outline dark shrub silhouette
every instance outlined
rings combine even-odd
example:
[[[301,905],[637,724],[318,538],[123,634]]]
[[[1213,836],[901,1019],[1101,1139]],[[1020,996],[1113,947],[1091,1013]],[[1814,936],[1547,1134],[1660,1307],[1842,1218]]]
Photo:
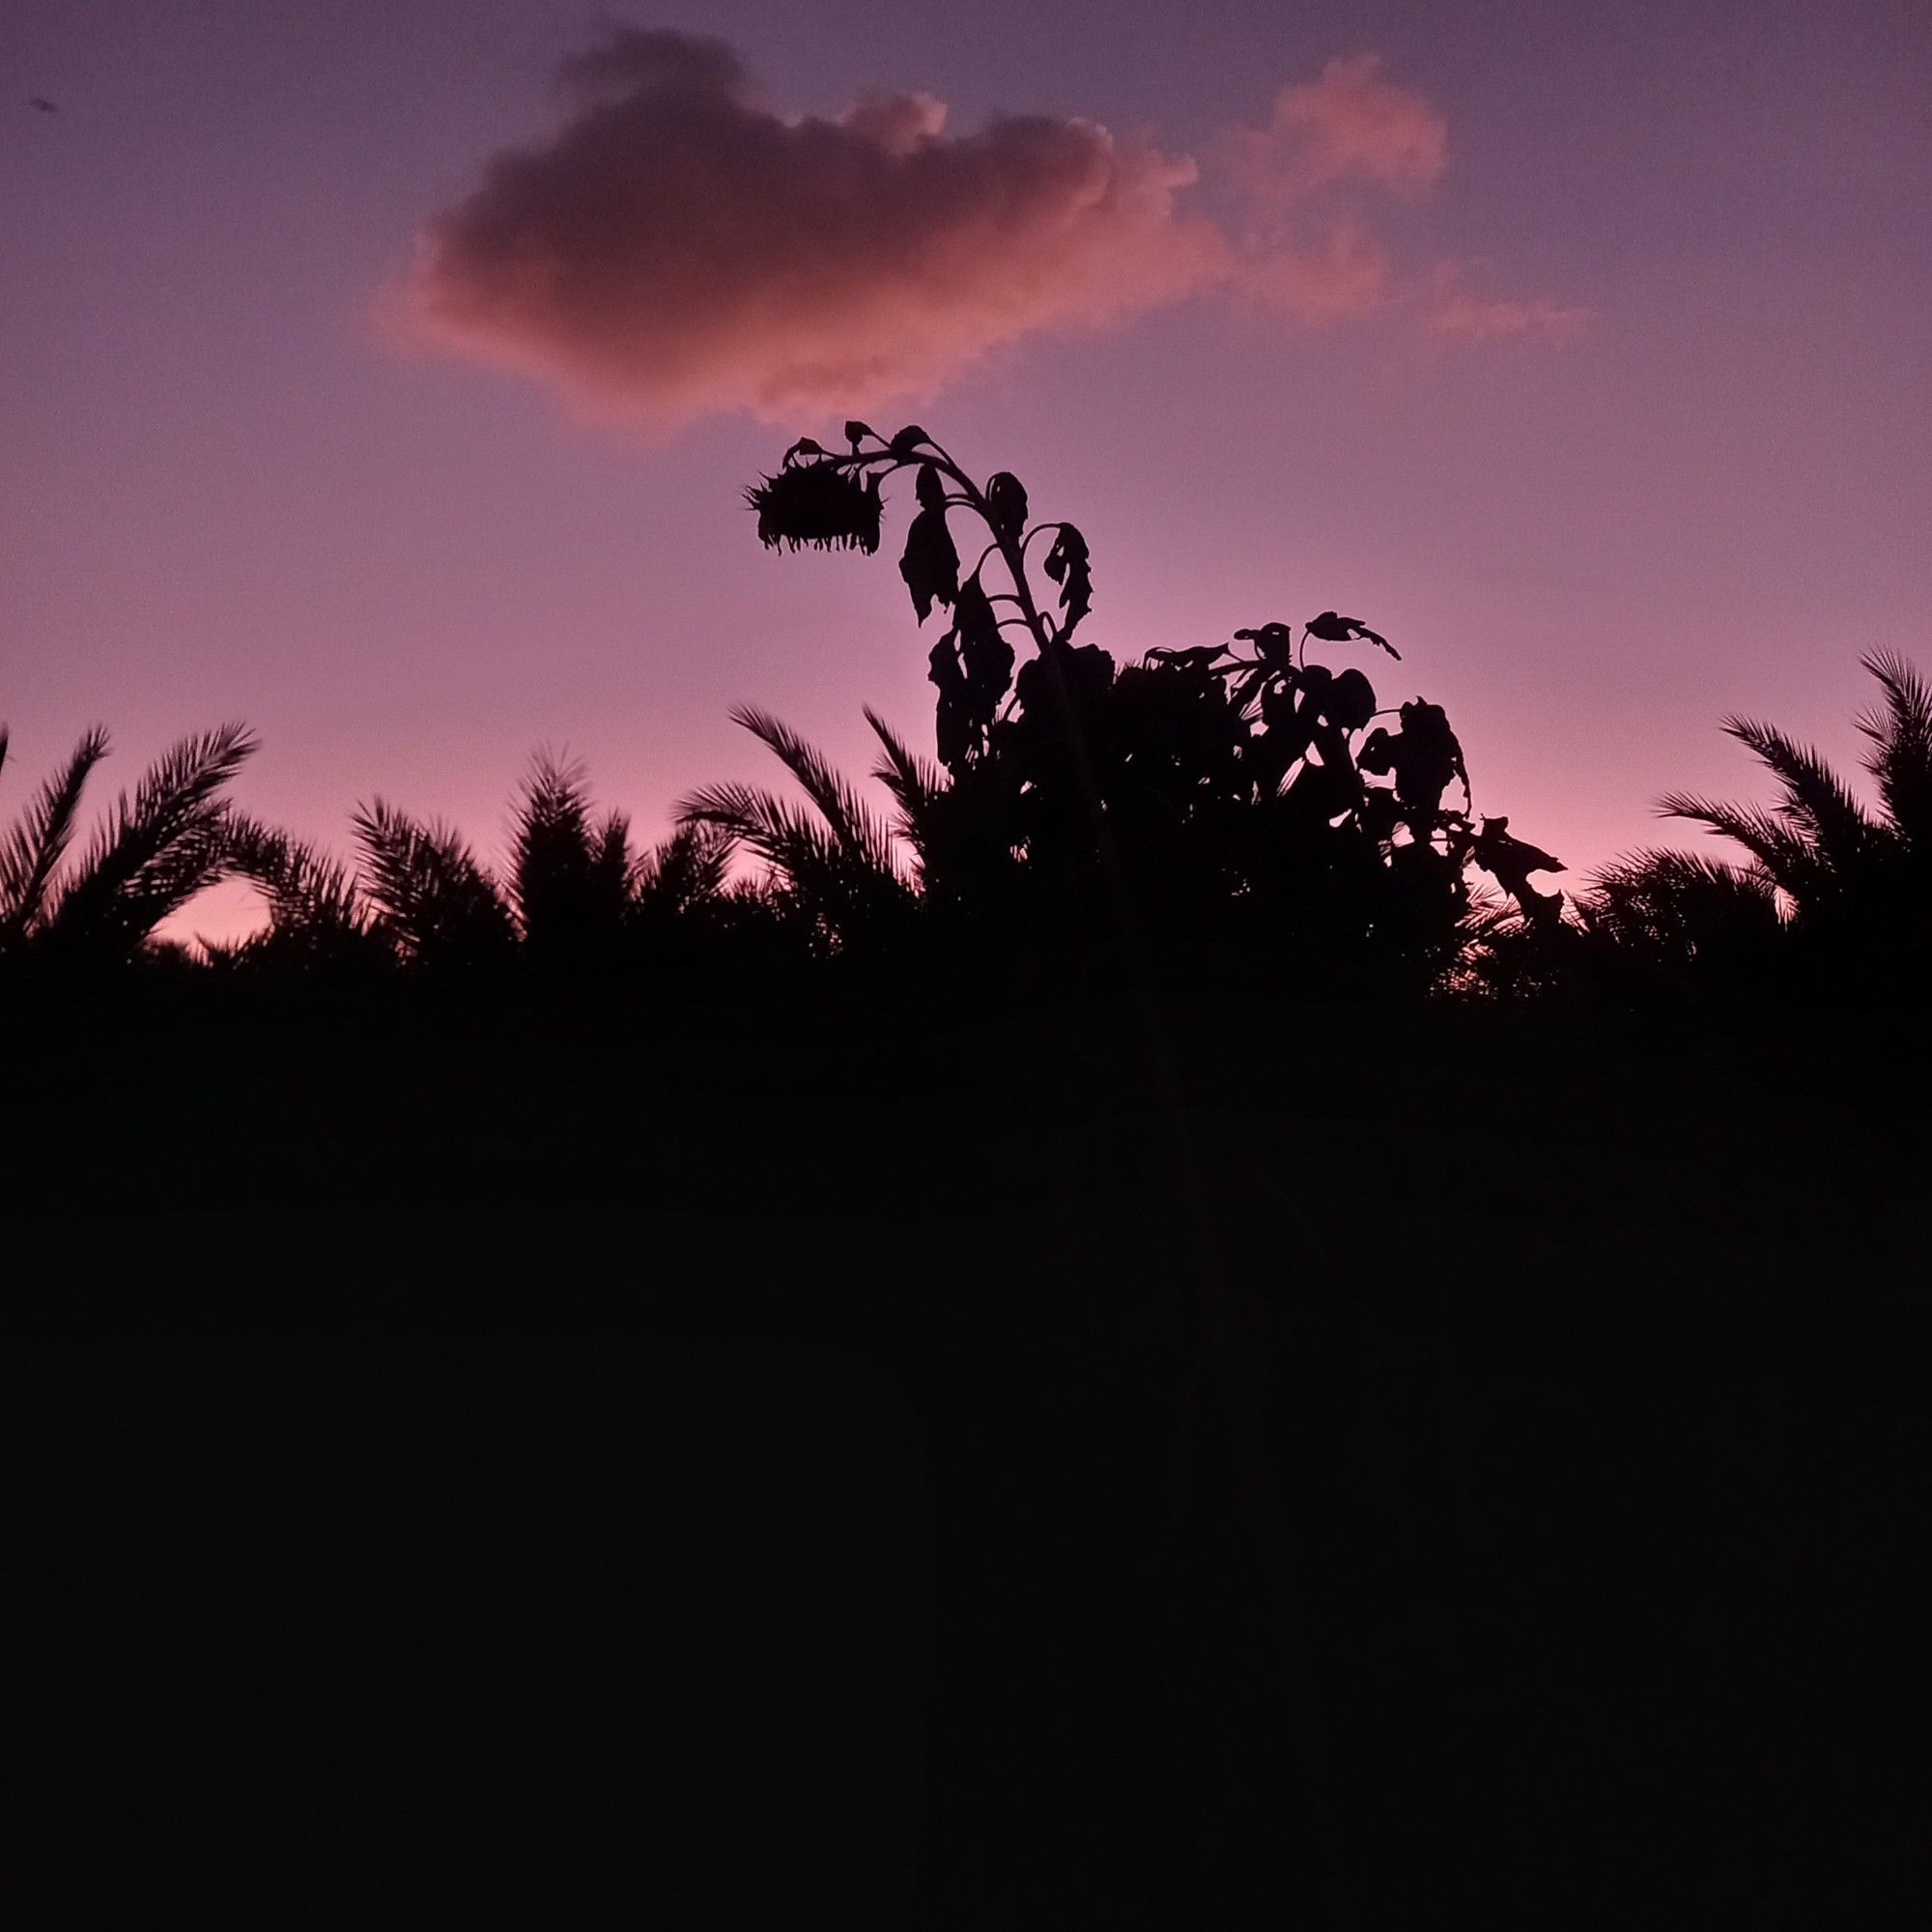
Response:
[[[905,923],[909,896],[954,940],[1058,937],[1223,938],[1284,949],[1338,985],[1422,989],[1456,962],[1470,903],[1469,868],[1484,867],[1538,925],[1554,920],[1562,900],[1527,882],[1561,862],[1511,836],[1505,819],[1475,817],[1463,754],[1444,711],[1420,696],[1383,711],[1365,673],[1308,661],[1308,643],[1397,650],[1359,619],[1323,611],[1300,629],[1277,621],[1239,631],[1228,644],[1156,651],[1124,668],[1098,646],[1073,641],[1094,606],[1090,548],[1071,523],[1031,522],[1026,489],[1008,471],[979,484],[917,425],[887,439],[854,421],[842,454],[802,439],[748,495],[767,547],[878,548],[888,479],[911,469],[916,502],[899,564],[919,622],[941,610],[949,623],[930,652],[937,764],[925,763],[869,711],[885,755],[876,772],[897,807],[892,830],[910,851],[910,880],[901,875],[890,837],[821,757],[762,713],[739,716],[793,771],[818,816],[744,787],[713,788],[684,801],[685,822],[714,826],[758,855],[834,946]],[[954,525],[975,530],[963,562]]]
[[[777,966],[838,953],[891,958],[1057,942],[1232,941],[1287,954],[1310,985],[1419,992],[1454,969],[1472,930],[1471,868],[1487,870],[1534,926],[1549,924],[1563,902],[1529,882],[1560,862],[1509,834],[1507,819],[1476,817],[1462,748],[1444,711],[1419,696],[1383,708],[1364,671],[1309,661],[1309,644],[1401,653],[1360,619],[1324,610],[1300,628],[1269,621],[1218,645],[1155,651],[1132,665],[1076,638],[1094,605],[1090,549],[1073,524],[1031,521],[1026,488],[1007,471],[979,484],[916,425],[888,440],[853,422],[843,455],[803,439],[749,495],[767,546],[878,550],[890,477],[913,470],[916,503],[899,564],[918,619],[949,618],[930,653],[936,759],[927,760],[871,711],[890,818],[781,722],[755,709],[733,714],[785,764],[804,795],[797,803],[740,782],[703,787],[681,802],[676,836],[639,855],[620,813],[595,817],[582,768],[539,755],[515,806],[513,850],[499,878],[453,828],[375,800],[355,810],[356,867],[233,811],[219,794],[254,743],[237,726],[184,744],[156,769],[80,867],[60,870],[85,780],[106,744],[93,733],[34,804],[10,841],[0,881],[0,954],[128,962],[157,924],[206,885],[237,873],[260,887],[269,914],[261,933],[200,952],[220,969],[321,980],[390,972],[516,974],[549,980],[614,973],[692,950]],[[757,879],[729,878],[738,852],[762,865]],[[962,564],[957,531],[976,526],[976,548]]]
[[[79,797],[105,742],[92,733],[0,842],[1,1022],[9,1270],[83,1334],[64,1378],[36,1369],[31,1655],[54,1715],[32,1784],[83,1844],[53,1875],[53,1921],[128,1923],[179,1895],[213,1923],[353,1923],[375,1897],[430,1896],[468,1923],[774,1922],[825,1896],[855,1925],[1424,1925],[1520,1907],[1534,1923],[1636,1924],[1670,1899],[1690,1922],[1884,1923],[1924,1872],[1910,1793],[1924,1751],[1926,1042],[1920,1015],[1738,997],[1830,958],[1854,990],[1896,985],[1925,913],[1928,703],[1912,672],[1888,663],[1870,813],[1794,747],[1752,726],[1788,788],[1773,814],[1681,803],[1750,847],[1747,866],[1648,853],[1605,871],[1571,910],[1535,883],[1556,861],[1474,807],[1457,733],[1421,696],[1384,707],[1362,667],[1396,647],[1336,611],[1122,667],[1092,643],[1092,559],[1069,526],[1033,526],[1016,478],[972,483],[917,430],[884,443],[857,425],[847,458],[802,446],[753,494],[768,542],[877,550],[895,470],[918,472],[901,571],[918,616],[940,615],[931,757],[873,715],[880,807],[768,715],[739,714],[799,788],[706,787],[674,837],[642,853],[572,764],[540,755],[519,792],[504,864],[379,800],[358,810],[353,865],[225,807],[239,731],[171,753],[75,865]],[[1308,990],[1677,985],[1723,995],[1690,1014],[1559,1004],[1341,1011]],[[256,883],[267,927],[194,963],[153,922],[224,872]],[[146,962],[137,996],[38,1007],[14,985],[62,986]],[[122,1322],[186,1336],[158,1353],[99,1342]],[[1149,937],[1177,972],[1107,971]],[[322,1347],[316,1321],[376,1331]]]
[[[355,811],[355,867],[233,810],[225,789],[255,745],[239,724],[182,742],[153,768],[77,861],[71,856],[84,788],[107,743],[94,730],[23,810],[0,850],[0,964],[64,976],[160,961],[156,926],[218,878],[244,876],[263,892],[268,923],[248,940],[170,953],[173,963],[329,982],[472,973],[559,982],[683,960],[779,972],[828,956],[927,961],[1047,944],[1229,944],[1270,955],[1307,991],[1520,993],[1705,983],[1757,989],[1922,976],[1932,942],[1932,688],[1897,655],[1865,659],[1884,696],[1860,721],[1879,799],[1867,808],[1815,752],[1754,720],[1725,722],[1780,782],[1769,809],[1671,794],[1661,808],[1741,844],[1742,867],[1677,852],[1640,852],[1598,872],[1573,903],[1535,883],[1562,863],[1475,806],[1464,753],[1445,711],[1419,695],[1384,706],[1364,669],[1311,659],[1311,647],[1402,653],[1362,619],[1334,611],[1239,629],[1226,644],[1157,649],[1126,666],[1085,638],[1095,603],[1091,551],[1075,525],[1032,519],[1027,490],[1009,471],[978,482],[916,424],[888,439],[855,421],[839,453],[804,438],[748,494],[768,548],[879,549],[894,477],[911,470],[915,497],[898,565],[918,621],[945,620],[927,657],[935,696],[934,755],[926,757],[870,709],[884,810],[780,721],[752,707],[732,714],[787,767],[799,798],[738,782],[703,786],[680,802],[675,835],[640,853],[621,813],[596,814],[582,767],[539,753],[514,804],[512,849],[499,876],[451,828],[375,800]],[[760,871],[733,878],[738,854]]]

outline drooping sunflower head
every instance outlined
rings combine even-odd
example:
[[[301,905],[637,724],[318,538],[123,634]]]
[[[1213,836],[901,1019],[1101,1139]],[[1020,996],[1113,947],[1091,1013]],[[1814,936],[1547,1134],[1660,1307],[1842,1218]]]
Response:
[[[757,513],[759,541],[768,547],[854,549],[875,554],[880,540],[882,502],[877,476],[862,479],[831,459],[788,463],[746,491],[748,505]]]

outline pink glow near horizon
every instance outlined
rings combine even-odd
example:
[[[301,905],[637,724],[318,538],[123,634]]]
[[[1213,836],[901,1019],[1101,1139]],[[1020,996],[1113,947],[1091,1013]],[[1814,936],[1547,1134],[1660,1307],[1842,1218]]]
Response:
[[[1723,711],[1767,713],[1852,764],[1861,648],[1932,656],[1923,534],[1932,523],[1925,376],[1932,359],[1932,25],[1910,5],[1626,8],[1308,7],[1290,35],[1260,2],[1195,9],[1186,40],[1122,34],[1120,6],[953,8],[721,4],[641,23],[716,41],[563,32],[546,9],[498,0],[168,14],[26,0],[0,40],[8,91],[62,109],[1,115],[0,709],[15,732],[4,810],[98,717],[122,746],[99,801],[182,730],[240,714],[266,739],[239,792],[252,810],[341,844],[351,805],[379,791],[498,845],[510,786],[539,742],[585,756],[602,796],[654,834],[676,795],[708,779],[771,775],[724,714],[754,700],[864,770],[867,701],[915,730],[930,717],[923,650],[890,560],[760,554],[738,491],[791,440],[859,410],[926,422],[969,467],[1016,469],[1042,514],[1076,518],[1095,555],[1094,639],[1123,658],[1330,607],[1363,613],[1405,651],[1369,668],[1387,701],[1424,692],[1451,708],[1486,806],[1580,869],[1659,835],[1648,802],[1671,785],[1749,793],[1754,775],[1716,729]],[[236,895],[187,916],[203,931],[245,918]]]

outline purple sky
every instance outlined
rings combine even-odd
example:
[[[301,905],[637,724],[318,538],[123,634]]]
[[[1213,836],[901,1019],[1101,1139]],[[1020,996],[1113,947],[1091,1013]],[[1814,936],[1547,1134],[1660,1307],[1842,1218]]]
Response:
[[[913,386],[868,414],[925,423],[970,467],[1017,470],[1040,514],[1077,519],[1094,548],[1096,599],[1087,637],[1124,658],[1331,607],[1368,618],[1405,652],[1366,666],[1386,701],[1422,693],[1449,706],[1486,808],[1580,868],[1659,836],[1648,803],[1668,786],[1748,792],[1749,761],[1716,731],[1725,710],[1766,713],[1851,762],[1864,647],[1931,659],[1932,9],[1899,4],[1356,5],[1144,7],[1044,0],[826,0],[608,10],[492,1],[10,0],[0,26],[0,701],[15,739],[4,808],[97,718],[115,731],[117,782],[181,731],[240,715],[267,741],[240,792],[255,810],[340,842],[351,804],[377,791],[497,843],[512,783],[540,741],[587,757],[600,794],[654,830],[684,789],[777,770],[725,718],[739,700],[770,708],[856,768],[870,762],[863,702],[926,735],[925,652],[890,558],[765,554],[739,494],[792,438],[843,417],[800,382],[724,300],[731,236],[758,216],[809,248],[824,202],[802,164],[776,212],[729,200],[734,142],[786,144],[877,92],[938,96],[949,117],[915,176],[882,160],[835,231],[877,301],[810,318]],[[417,238],[451,233],[498,151],[534,151],[537,223],[577,222],[582,176],[634,150],[570,132],[594,106],[557,92],[556,68],[616,21],[722,38],[752,78],[696,96],[703,141],[633,102],[639,156],[686,156],[718,198],[678,190],[688,222],[644,236],[633,180],[571,230],[597,272],[564,313],[504,313],[504,211],[488,201],[443,259],[470,336],[424,327]],[[1059,219],[1057,167],[1088,160],[1100,123],[1122,197],[1081,234],[1082,269],[1044,286],[1026,260],[946,253],[991,202]],[[839,170],[861,137],[841,123],[810,137]],[[1380,278],[1330,274],[1339,235]],[[983,128],[1014,114],[1057,124],[1037,138]],[[923,234],[917,271],[889,257],[908,225]]]

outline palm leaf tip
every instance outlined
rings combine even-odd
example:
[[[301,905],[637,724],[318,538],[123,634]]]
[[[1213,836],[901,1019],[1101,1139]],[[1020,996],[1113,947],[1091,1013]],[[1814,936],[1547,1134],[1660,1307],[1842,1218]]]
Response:
[[[818,751],[777,718],[756,708],[740,706],[732,711],[732,721],[757,737],[787,767],[810,800],[838,842],[863,863],[887,870],[894,870],[891,833],[851,785]]]
[[[912,752],[906,742],[875,712],[867,706],[863,713],[882,747],[884,755],[872,774],[893,792],[904,814],[917,818],[948,785],[937,765]]]
[[[1801,745],[1777,728],[1750,719],[1733,716],[1723,720],[1724,731],[1747,747],[1778,780],[1783,795],[1776,810],[1803,830],[1830,862],[1845,866],[1856,864],[1868,845],[1875,826],[1859,801],[1816,748]]]
[[[365,927],[359,895],[350,869],[306,841],[240,814],[231,814],[226,826],[233,870],[256,884],[268,898],[271,932],[299,935],[306,940],[363,934]]]
[[[1860,714],[1854,722],[1870,745],[1861,762],[1876,781],[1894,838],[1908,851],[1932,854],[1932,687],[1910,662],[1889,650],[1868,653],[1861,661],[1865,670],[1880,682],[1884,695],[1881,703]]]
[[[107,753],[110,745],[104,727],[95,726],[84,734],[64,767],[41,787],[0,847],[0,934],[20,937],[39,922],[76,826],[80,802],[90,773]]]
[[[714,899],[723,892],[734,841],[730,835],[710,823],[690,823],[639,858],[632,871],[631,887],[635,908],[642,916],[681,915]]]
[[[425,959],[453,954],[497,954],[514,943],[514,922],[495,880],[455,830],[436,820],[418,821],[378,798],[355,810],[351,823],[366,863],[360,889],[377,911],[381,924],[409,956]]]
[[[253,734],[238,722],[180,740],[145,772],[131,795],[124,793],[71,873],[64,878],[38,923],[52,944],[103,960],[130,957],[164,918],[229,871],[232,862],[227,824],[230,809],[221,791],[258,747]],[[96,733],[82,748],[104,750],[104,734]]]

